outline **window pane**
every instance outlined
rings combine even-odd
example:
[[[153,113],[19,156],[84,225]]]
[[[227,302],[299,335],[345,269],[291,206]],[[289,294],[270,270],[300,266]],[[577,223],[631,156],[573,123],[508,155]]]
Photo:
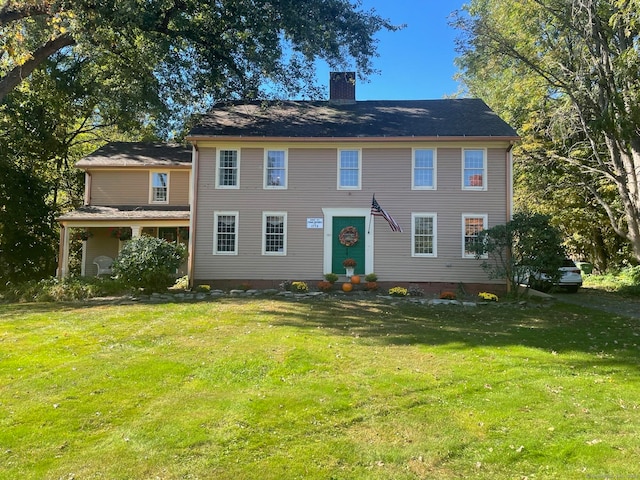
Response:
[[[168,173],[152,173],[152,201],[157,202],[167,202],[167,197]]]
[[[219,186],[237,186],[237,151],[233,150],[220,150],[219,177]]]
[[[266,252],[284,252],[284,216],[267,216],[265,224],[265,248]]]
[[[484,164],[484,150],[465,150],[464,165],[464,187],[484,187],[484,180],[483,178],[485,165]]]
[[[465,254],[470,256],[475,255],[475,251],[474,247],[477,242],[479,232],[484,229],[484,222],[483,218],[465,218],[465,229],[464,236]]]
[[[267,151],[267,186],[284,186],[285,184],[286,173],[285,164],[285,151]]]
[[[434,187],[434,151],[430,149],[424,150],[415,150],[414,153],[414,187]]]
[[[359,187],[359,152],[351,150],[340,151],[340,187]]]
[[[236,234],[235,229],[236,227],[235,222],[236,220],[234,215],[218,215],[217,230],[217,252],[235,252],[235,239]]]
[[[414,246],[415,254],[430,255],[434,253],[434,226],[433,217],[415,217]]]

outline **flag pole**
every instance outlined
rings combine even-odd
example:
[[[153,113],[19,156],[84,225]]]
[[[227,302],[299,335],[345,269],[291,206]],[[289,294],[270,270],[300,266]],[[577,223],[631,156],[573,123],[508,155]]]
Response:
[[[370,219],[369,223],[368,232],[366,233],[370,234],[371,224],[373,216],[373,214],[371,208],[370,209]],[[373,199],[375,199],[375,194],[374,192],[372,199],[372,207],[373,205]]]

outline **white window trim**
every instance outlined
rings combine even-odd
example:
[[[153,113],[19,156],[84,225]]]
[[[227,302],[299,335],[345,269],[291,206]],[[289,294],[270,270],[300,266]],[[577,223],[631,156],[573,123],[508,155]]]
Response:
[[[412,212],[411,239],[412,257],[418,257],[437,258],[437,213],[427,212]],[[433,222],[433,253],[430,254],[418,253],[415,250],[415,220],[419,217],[431,217]]]
[[[462,258],[470,258],[474,259],[476,258],[475,254],[468,254],[465,249],[465,220],[469,218],[482,218],[483,222],[483,230],[488,229],[488,214],[463,214],[461,222],[461,239],[462,247],[461,245],[462,253]],[[479,257],[485,259],[489,257],[486,254]]]
[[[488,183],[488,153],[486,148],[470,148],[463,148],[461,154],[462,152],[461,161],[461,180],[462,190],[473,191],[486,191]],[[475,151],[477,150],[482,151],[483,153],[483,185],[479,187],[475,186],[465,186],[465,151]]]
[[[411,186],[412,190],[437,190],[437,148],[412,148],[412,157],[411,180]],[[416,150],[433,150],[433,186],[415,186],[416,154]]]
[[[239,224],[239,211],[214,211],[213,226],[213,255],[230,256],[238,255]],[[221,252],[217,251],[218,239],[218,218],[221,216],[235,216],[235,235],[234,252]]]
[[[221,147],[216,149],[216,159],[215,182],[215,189],[240,189],[240,176],[241,154],[241,149],[233,147]],[[237,167],[236,185],[221,185],[222,176],[220,174],[220,155],[222,151],[233,151],[237,152]]]
[[[151,170],[149,173],[149,204],[168,204],[170,196],[169,197],[170,191],[170,171],[166,170]],[[153,180],[154,174],[167,174],[167,185],[166,200],[162,201],[155,201],[153,191],[154,186],[153,185]]]
[[[286,256],[287,252],[287,236],[288,231],[287,212],[282,212],[264,211],[262,219],[262,255],[269,256]],[[283,252],[266,252],[266,235],[267,217],[269,216],[279,216],[283,217]]]
[[[362,149],[358,148],[343,148],[338,150],[337,155],[337,190],[362,190]],[[354,151],[358,153],[358,186],[341,186],[341,174],[341,153],[344,151]]]
[[[284,148],[264,148],[263,185],[264,190],[284,190],[288,189],[288,149]],[[285,174],[284,181],[282,185],[268,185],[268,153],[271,151],[280,151],[284,152],[284,168]]]

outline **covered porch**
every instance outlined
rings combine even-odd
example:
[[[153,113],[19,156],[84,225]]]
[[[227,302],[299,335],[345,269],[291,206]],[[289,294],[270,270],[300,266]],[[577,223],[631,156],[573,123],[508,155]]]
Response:
[[[80,241],[82,245],[80,268],[80,276],[98,276],[97,258],[105,257],[112,260],[116,258],[125,242],[141,235],[145,235],[162,238],[170,242],[180,243],[188,246],[190,213],[188,207],[155,208],[135,207],[107,207],[85,206],[58,218],[60,226],[60,242],[57,274],[58,278],[70,275],[70,254],[73,241]],[[187,274],[187,261],[179,268],[178,276]]]

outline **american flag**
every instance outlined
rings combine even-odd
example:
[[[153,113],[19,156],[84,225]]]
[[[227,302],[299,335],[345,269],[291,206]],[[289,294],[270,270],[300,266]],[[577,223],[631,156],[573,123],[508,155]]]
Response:
[[[403,232],[403,231],[399,224],[380,206],[376,200],[374,194],[372,201],[371,210],[371,214],[375,216],[382,216],[388,223],[392,231],[397,232]]]

